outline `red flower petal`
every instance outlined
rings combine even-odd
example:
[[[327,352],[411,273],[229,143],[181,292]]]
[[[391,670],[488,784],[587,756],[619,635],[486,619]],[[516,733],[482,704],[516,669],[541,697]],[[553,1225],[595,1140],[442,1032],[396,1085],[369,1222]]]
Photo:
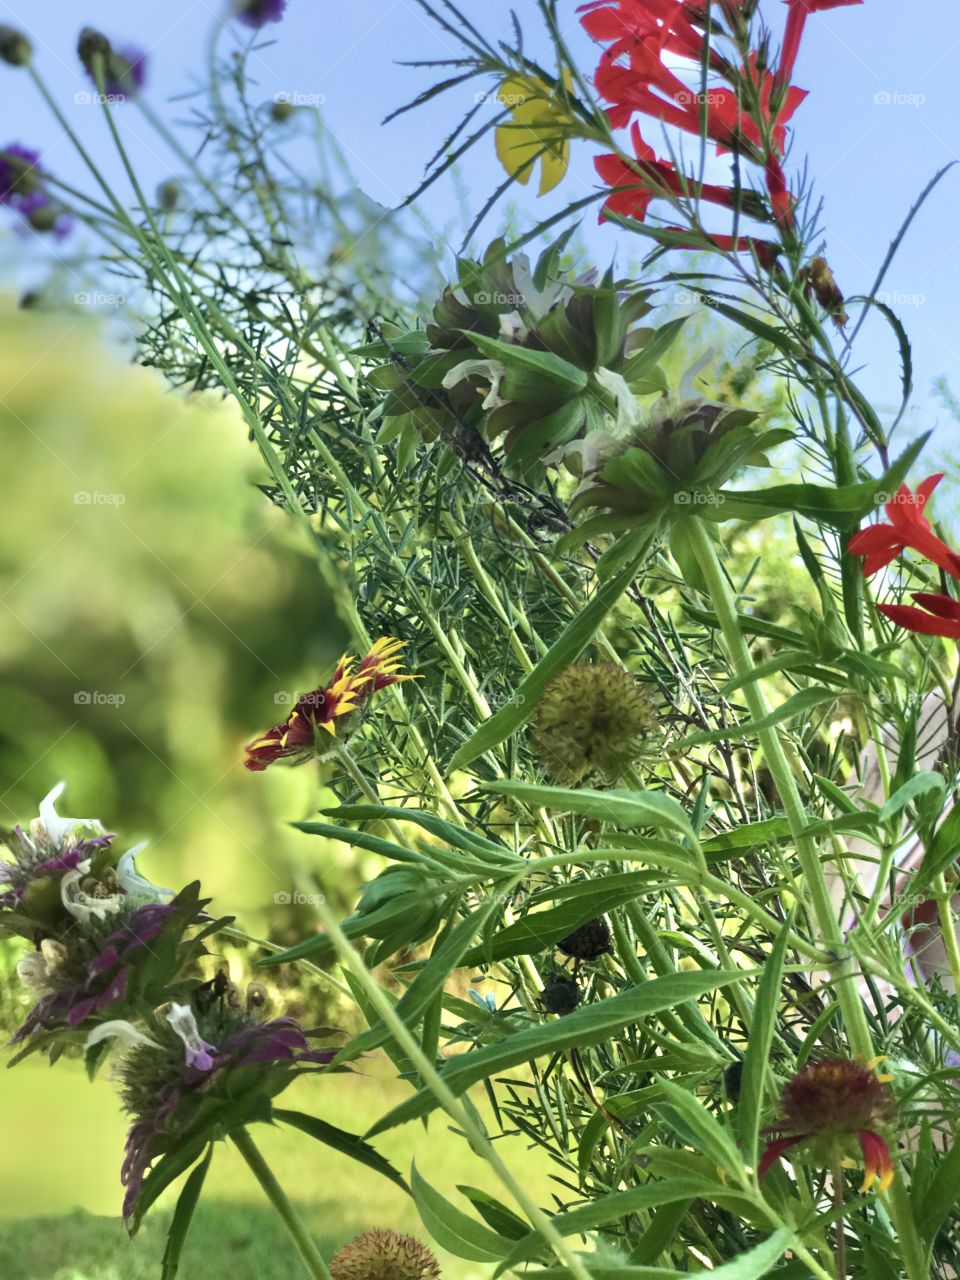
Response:
[[[771,1167],[778,1161],[785,1152],[803,1141],[802,1136],[779,1138],[769,1143],[763,1153],[757,1171],[758,1181],[762,1181]]]
[[[899,605],[880,605],[877,610],[897,625],[915,633],[932,635],[960,640],[960,621],[951,621],[935,617],[911,606]]]

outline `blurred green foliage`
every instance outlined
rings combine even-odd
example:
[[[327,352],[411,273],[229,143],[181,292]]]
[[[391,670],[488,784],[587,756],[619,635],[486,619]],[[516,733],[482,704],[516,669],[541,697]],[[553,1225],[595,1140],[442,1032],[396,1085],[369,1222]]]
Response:
[[[221,910],[236,912],[249,930],[301,933],[310,923],[288,921],[292,908],[274,906],[274,894],[291,889],[321,854],[321,846],[285,825],[315,809],[320,789],[315,769],[283,770],[255,777],[243,769],[243,742],[287,713],[285,699],[323,679],[345,640],[312,562],[310,549],[255,486],[264,476],[235,409],[210,396],[188,398],[168,391],[159,376],[126,364],[121,353],[110,351],[99,326],[84,318],[18,311],[9,300],[0,307],[0,456],[4,509],[0,546],[0,823],[5,828],[36,816],[38,800],[62,777],[69,781],[62,812],[97,817],[126,844],[149,839],[141,867],[157,883],[174,886],[199,877]]]

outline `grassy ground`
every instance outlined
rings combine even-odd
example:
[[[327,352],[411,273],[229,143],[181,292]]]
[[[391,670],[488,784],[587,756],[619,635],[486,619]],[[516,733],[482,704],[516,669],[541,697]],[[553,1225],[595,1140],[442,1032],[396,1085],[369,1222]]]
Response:
[[[0,1161],[0,1277],[10,1280],[156,1280],[176,1188],[150,1217],[136,1239],[129,1242],[117,1216],[121,1196],[118,1175],[126,1124],[107,1080],[91,1086],[71,1063],[49,1068],[25,1062],[8,1078],[0,1100],[0,1132],[5,1136]],[[412,1202],[402,1191],[353,1162],[294,1132],[260,1126],[253,1134],[328,1256],[362,1230],[379,1225],[426,1237]],[[225,1143],[218,1148],[180,1272],[180,1280],[298,1280],[305,1274],[245,1164]],[[415,1123],[384,1135],[375,1145],[406,1175],[412,1159],[431,1183],[466,1208],[454,1189],[459,1182],[497,1191],[483,1163],[435,1116],[427,1130]],[[377,1077],[373,1065],[369,1074],[299,1081],[284,1097],[283,1104],[317,1114],[345,1128],[361,1131],[409,1092],[405,1085]],[[549,1166],[540,1153],[528,1153],[523,1142],[510,1138],[500,1148],[544,1205],[549,1204]],[[493,1268],[455,1259],[437,1249],[445,1280],[486,1280]]]

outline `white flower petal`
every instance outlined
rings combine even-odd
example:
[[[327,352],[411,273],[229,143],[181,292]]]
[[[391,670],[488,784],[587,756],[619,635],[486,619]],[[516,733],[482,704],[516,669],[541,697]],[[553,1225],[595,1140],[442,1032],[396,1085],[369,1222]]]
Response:
[[[116,868],[117,878],[125,894],[137,897],[146,897],[154,900],[166,897],[172,898],[176,892],[172,889],[156,886],[137,871],[135,863],[136,855],[147,846],[147,842],[143,842],[124,853],[118,861]]]
[[[74,918],[84,924],[91,918],[104,919],[108,915],[118,911],[124,904],[124,895],[114,895],[102,898],[92,897],[80,891],[74,896],[73,891],[91,867],[88,859],[75,870],[67,872],[61,879],[61,896],[64,907]]]
[[[468,359],[463,361],[448,372],[442,382],[443,388],[449,390],[473,375],[490,381],[491,387],[482,404],[484,410],[494,409],[503,403],[499,395],[500,386],[506,371],[502,363],[496,360]]]
[[[78,819],[59,816],[56,811],[56,802],[65,790],[66,783],[62,781],[55,786],[39,804],[39,821],[54,846],[61,847],[76,828],[87,828],[100,835],[105,831],[102,825],[97,819]]]
[[[157,1048],[161,1047],[156,1041],[136,1028],[133,1024],[125,1020],[110,1020],[94,1028],[88,1035],[85,1043],[88,1048],[109,1039],[119,1042],[119,1046],[123,1052],[135,1047],[146,1046]]]

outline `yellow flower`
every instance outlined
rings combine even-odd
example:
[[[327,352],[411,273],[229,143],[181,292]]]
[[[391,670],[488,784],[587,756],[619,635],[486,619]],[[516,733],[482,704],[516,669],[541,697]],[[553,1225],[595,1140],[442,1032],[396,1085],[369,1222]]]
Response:
[[[557,93],[537,76],[515,76],[504,81],[496,92],[500,102],[511,111],[511,119],[496,127],[496,149],[499,160],[508,174],[523,184],[527,184],[538,160],[540,164],[539,194],[543,195],[555,188],[565,176],[569,161],[570,113]],[[563,85],[570,89],[570,74],[564,72]]]

